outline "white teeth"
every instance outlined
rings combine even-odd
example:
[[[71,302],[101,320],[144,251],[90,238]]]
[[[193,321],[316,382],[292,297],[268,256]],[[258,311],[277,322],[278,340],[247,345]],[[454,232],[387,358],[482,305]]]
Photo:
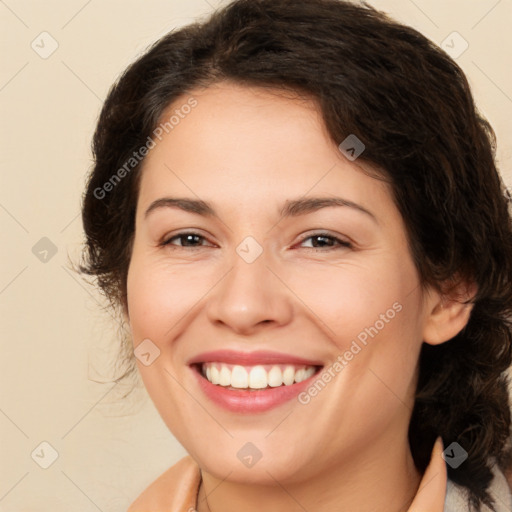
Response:
[[[211,369],[211,382],[214,384],[219,384],[220,381],[219,376],[219,372],[217,368],[218,367],[212,366]]]
[[[286,385],[291,385],[294,383],[295,377],[295,370],[293,366],[286,366],[286,367],[283,373],[283,383]]]
[[[297,383],[301,382],[311,377],[315,372],[315,367],[311,366],[305,367],[296,367],[292,365],[278,365],[268,366],[258,365],[251,367],[246,367],[239,365],[229,365],[222,363],[204,363],[202,366],[202,373],[212,384],[240,389],[264,389],[268,387],[278,387],[282,385],[288,386]]]
[[[268,373],[268,385],[271,387],[276,387],[281,386],[283,382],[281,369],[277,366],[273,366],[269,372]]]
[[[249,383],[249,376],[247,370],[243,366],[235,365],[231,373],[231,386],[235,388],[247,388]]]
[[[231,384],[231,373],[227,367],[223,365],[221,368],[219,379],[219,384],[222,386],[230,386]]]
[[[295,372],[294,380],[298,383],[305,379],[304,378],[305,370],[303,369],[299,369],[299,370]]]
[[[299,377],[298,372],[295,375],[295,382],[301,382],[304,380],[308,379],[315,373],[315,369],[313,368],[304,368],[303,372]],[[300,380],[297,379],[301,378],[300,379]]]
[[[266,388],[268,384],[267,380],[267,373],[263,367],[264,366],[256,366],[251,369],[249,376],[249,387],[253,389],[261,389]]]

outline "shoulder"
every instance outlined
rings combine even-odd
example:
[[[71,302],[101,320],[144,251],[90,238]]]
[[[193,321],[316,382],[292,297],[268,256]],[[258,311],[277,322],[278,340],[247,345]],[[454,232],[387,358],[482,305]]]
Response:
[[[185,511],[196,506],[197,494],[201,478],[199,466],[190,456],[186,456],[166,471],[144,490],[134,502],[130,506],[127,512],[141,512],[165,510],[169,512],[180,511]]]

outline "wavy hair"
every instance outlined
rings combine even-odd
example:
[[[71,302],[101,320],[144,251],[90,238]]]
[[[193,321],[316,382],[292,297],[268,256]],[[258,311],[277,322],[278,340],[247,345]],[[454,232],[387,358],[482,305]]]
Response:
[[[478,286],[468,324],[456,337],[438,346],[423,345],[419,361],[419,379],[409,431],[410,448],[419,471],[426,469],[435,437],[442,436],[446,446],[456,440],[468,453],[468,459],[457,469],[448,468],[449,478],[468,489],[470,509],[479,510],[483,504],[494,507],[488,491],[494,462],[505,469],[511,423],[506,374],[512,358],[512,223],[504,187],[495,165],[495,136],[488,122],[477,112],[467,79],[458,65],[444,52],[413,28],[399,24],[374,8],[338,0],[235,0],[203,20],[168,33],[126,70],[110,90],[101,112],[93,140],[94,163],[83,199],[82,216],[86,239],[81,271],[94,277],[112,304],[126,308],[126,284],[132,244],[140,172],[140,162],[105,194],[104,184],[143,146],[157,125],[166,107],[185,92],[226,80],[243,85],[291,90],[316,100],[330,137],[337,145],[352,133],[367,146],[360,159],[379,169],[392,186],[393,198],[405,222],[411,253],[423,284],[441,288],[459,278]]]

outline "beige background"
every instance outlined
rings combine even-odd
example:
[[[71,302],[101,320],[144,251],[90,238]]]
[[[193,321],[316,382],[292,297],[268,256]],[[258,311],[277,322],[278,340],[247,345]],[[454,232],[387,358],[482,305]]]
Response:
[[[0,511],[99,511],[107,512],[122,511],[148,483],[185,453],[169,433],[143,391],[128,401],[121,399],[123,390],[106,379],[115,357],[116,331],[108,315],[100,311],[97,294],[69,270],[68,258],[77,259],[82,236],[79,208],[86,173],[91,163],[89,147],[97,115],[108,89],[120,72],[155,39],[174,27],[182,25],[222,4],[219,0],[94,0],[46,1],[0,0],[0,34],[3,60],[0,70],[1,144],[0,223],[2,231],[0,279],[1,380],[0,407]],[[415,27],[438,44],[456,30],[470,45],[457,59],[470,79],[479,108],[492,123],[498,136],[500,166],[507,183],[512,186],[511,152],[512,78],[510,59],[512,52],[512,0],[413,0],[375,0],[370,3]],[[31,249],[46,236],[59,252],[41,262],[47,242],[41,242],[36,256]],[[57,50],[45,60],[31,47],[32,40],[39,52],[51,50],[50,36],[38,36],[45,30],[58,44]],[[50,461],[51,448],[38,446],[43,441],[50,443],[59,456],[47,470],[37,464]]]

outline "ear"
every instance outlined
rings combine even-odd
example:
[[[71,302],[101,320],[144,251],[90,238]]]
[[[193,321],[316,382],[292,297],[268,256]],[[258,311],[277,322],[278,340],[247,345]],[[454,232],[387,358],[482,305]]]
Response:
[[[430,288],[425,291],[424,308],[423,341],[434,346],[445,342],[451,339],[459,333],[468,323],[473,304],[469,302],[476,295],[477,289],[475,283],[464,281],[460,281],[456,284],[450,283],[446,283],[441,287],[445,291]]]

